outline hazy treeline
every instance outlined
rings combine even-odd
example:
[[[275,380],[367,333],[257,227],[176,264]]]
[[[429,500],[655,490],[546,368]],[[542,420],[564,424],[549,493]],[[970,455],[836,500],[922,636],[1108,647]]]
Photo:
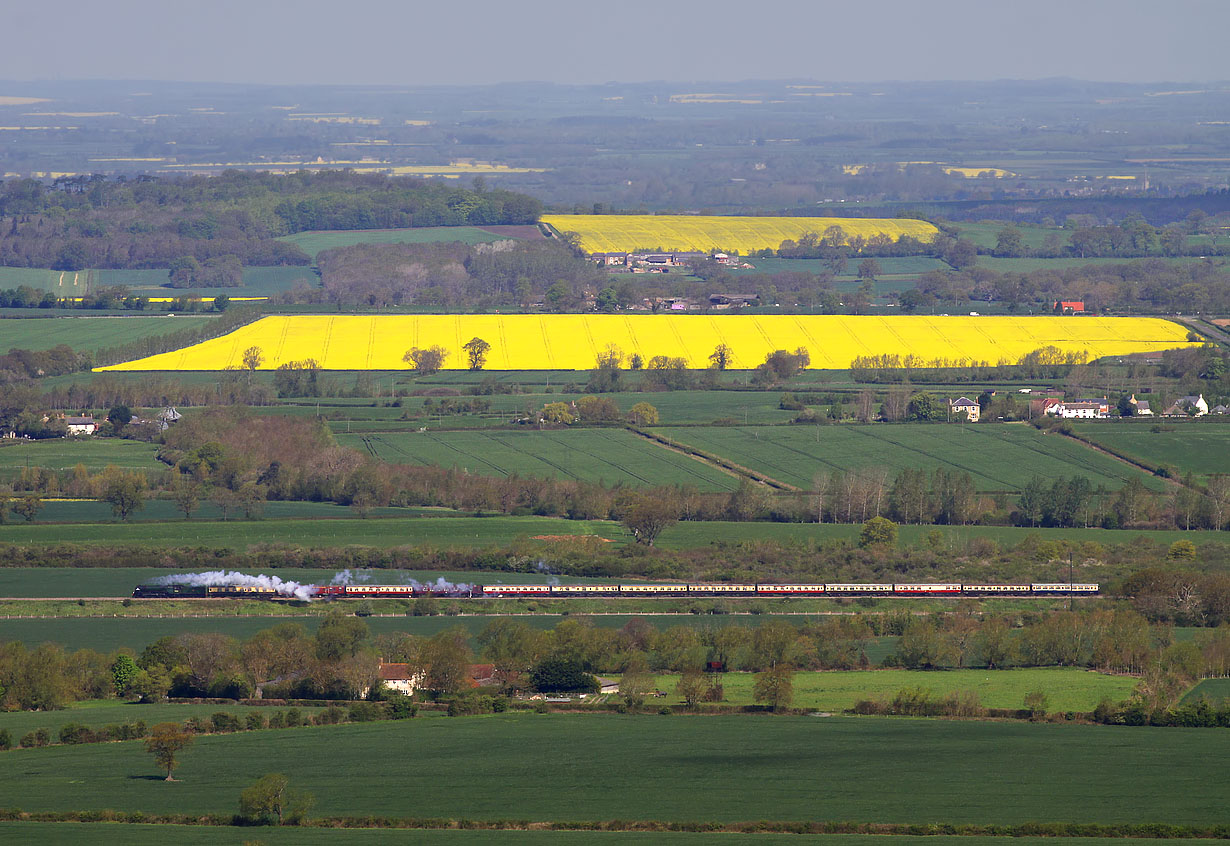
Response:
[[[0,182],[0,265],[76,271],[88,268],[157,268],[173,266],[186,259],[195,261],[203,282],[241,266],[306,265],[311,258],[295,244],[274,240],[279,236],[312,229],[361,229],[448,225],[522,224],[535,222],[541,207],[536,199],[506,191],[478,191],[438,182],[341,171],[303,171],[285,175],[231,171],[217,176],[110,178],[95,175],[60,179],[49,185],[33,178]]]
[[[560,311],[577,310],[585,293],[603,286],[607,277],[591,263],[581,260],[557,241],[534,240],[518,241],[511,240],[471,246],[459,243],[358,245],[320,252],[317,260],[322,274],[323,292],[297,291],[295,299],[312,299],[314,294],[332,303],[380,306],[401,305],[448,308],[480,308],[500,306],[527,306],[536,301]]]

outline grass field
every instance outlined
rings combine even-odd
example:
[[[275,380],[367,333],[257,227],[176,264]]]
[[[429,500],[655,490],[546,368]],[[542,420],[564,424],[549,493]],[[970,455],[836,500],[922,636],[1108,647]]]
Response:
[[[736,478],[705,463],[658,446],[623,429],[594,429],[569,431],[482,432],[408,432],[377,435],[337,435],[340,444],[362,450],[383,461],[395,463],[428,464],[457,468],[482,475],[556,477],[595,482],[652,486],[678,484],[692,485],[702,490],[732,490],[737,484]]]
[[[208,717],[218,711],[242,717],[254,710],[266,715],[272,713],[272,709],[262,706],[203,704],[144,704],[124,703],[113,700],[94,700],[75,704],[64,710],[47,712],[0,712],[0,729],[7,729],[16,740],[26,733],[41,728],[50,729],[54,740],[61,726],[71,723],[83,724],[98,729],[110,724],[129,723],[142,720],[149,726],[161,721],[183,721],[193,717]],[[319,708],[301,708],[301,712],[315,714]]]
[[[1046,693],[1049,711],[1091,711],[1105,697],[1117,702],[1128,697],[1136,683],[1134,678],[1106,675],[1075,668],[1032,668],[1008,670],[950,670],[929,672],[904,670],[817,672],[798,672],[794,679],[794,707],[826,711],[840,711],[851,708],[860,699],[890,699],[902,688],[919,688],[930,690],[935,700],[953,692],[970,691],[977,693],[983,707],[1009,709],[1022,708],[1025,694],[1037,691]],[[722,678],[726,704],[751,705],[754,701],[753,691],[754,675],[749,673],[726,673]],[[669,694],[663,701],[672,705],[680,702],[674,691],[679,679],[677,675],[656,676],[657,689]]]
[[[1120,265],[1142,259],[1110,258],[1003,258],[982,255],[978,257],[976,266],[1002,273],[1028,273],[1040,270],[1060,270],[1075,267],[1102,265]],[[1160,260],[1170,263],[1189,263],[1201,261],[1193,257],[1168,257]]]
[[[56,438],[36,441],[13,439],[0,443],[0,476],[7,470],[27,467],[41,467],[57,470],[70,470],[80,463],[93,472],[110,465],[126,469],[155,470],[166,469],[166,465],[156,460],[158,446],[144,442],[106,438],[74,439]]]
[[[507,715],[479,718],[411,720],[202,737],[183,755],[175,786],[166,784],[139,742],[10,751],[4,754],[0,788],[8,806],[30,811],[105,808],[163,813],[232,813],[239,789],[266,772],[292,773],[296,786],[316,794],[319,815],[404,815],[545,820],[626,819],[694,820],[809,819],[890,822],[1022,823],[1026,821],[1220,823],[1225,820],[1223,762],[1230,751],[1230,733],[1220,731],[870,718]]]
[[[1189,702],[1204,697],[1215,702],[1230,699],[1230,678],[1203,679],[1184,697],[1183,702]]]
[[[572,232],[579,234],[581,248],[588,252],[658,249],[673,252],[727,250],[745,254],[762,249],[777,249],[784,240],[797,240],[807,233],[822,235],[829,227],[840,226],[848,236],[859,235],[868,238],[878,234],[886,234],[895,241],[904,234],[929,242],[939,230],[933,224],[918,220],[808,217],[737,217],[670,215],[543,215],[541,220],[561,233]]]
[[[0,351],[4,352],[14,348],[45,350],[60,344],[66,344],[75,350],[90,351],[126,343],[140,338],[165,334],[202,325],[210,318],[199,316],[174,315],[131,317],[98,317],[94,316],[46,317],[47,312],[36,311],[37,317],[21,318],[6,318],[0,321]]]
[[[102,500],[75,499],[45,500],[36,522],[42,523],[108,523],[116,520],[110,504]],[[223,520],[222,510],[210,500],[204,500],[192,514],[191,522],[185,522],[183,514],[170,499],[147,499],[143,508],[128,517],[131,522],[172,522],[185,523],[179,528],[185,538],[190,538],[197,523]],[[304,501],[269,501],[262,505],[261,519],[276,520],[307,518],[333,520],[362,519],[348,506]],[[432,508],[376,507],[367,512],[367,518],[405,518],[417,516],[446,516],[455,512],[446,509]],[[232,510],[230,520],[238,520],[242,515]],[[8,474],[0,473],[0,480]]]
[[[971,241],[980,248],[995,248],[999,232],[1009,225],[1013,226],[1021,233],[1023,245],[1028,248],[1035,249],[1042,247],[1047,236],[1053,233],[1059,236],[1062,244],[1066,245],[1068,233],[1059,228],[1025,224],[1010,224],[1003,222],[990,221],[986,222],[953,224],[959,231],[960,237]],[[981,265],[982,256],[978,261]]]
[[[1076,423],[1075,429],[1082,437],[1116,452],[1133,458],[1151,466],[1173,465],[1183,473],[1190,472],[1198,477],[1216,473],[1230,473],[1230,426],[1222,421],[1165,421],[1166,431],[1154,432],[1150,430],[1155,423],[1145,420],[1132,420]]]
[[[621,525],[607,521],[576,521],[545,517],[469,516],[368,519],[268,519],[253,521],[191,521],[55,524],[45,523],[0,525],[0,543],[105,545],[133,543],[157,547],[190,546],[224,549],[244,549],[257,544],[274,543],[306,548],[355,545],[385,548],[417,544],[468,547],[507,545],[526,535],[594,535],[613,540],[617,546],[632,541]],[[1117,531],[1093,528],[1039,529],[998,526],[956,526],[904,525],[899,528],[900,544],[925,544],[928,535],[938,531],[945,542],[960,545],[972,538],[988,538],[1003,544],[1016,544],[1031,535],[1048,540],[1091,541],[1107,545],[1146,539],[1161,546],[1183,539],[1199,544],[1228,542],[1225,532],[1168,530],[1150,531]],[[856,541],[861,527],[853,524],[710,522],[684,521],[664,531],[656,545],[666,548],[686,548],[747,541],[814,542],[838,539]]]
[[[1025,425],[901,425],[873,424],[817,427],[666,427],[653,430],[656,434],[724,458],[800,488],[812,489],[816,473],[887,468],[891,479],[900,469],[941,467],[969,472],[980,491],[1019,491],[1036,475],[1047,477],[1086,475],[1096,488],[1100,483],[1115,490],[1134,477],[1157,489],[1163,484],[1142,470],[1095,451],[1072,439],[1045,434]]]
[[[281,623],[291,621],[301,624],[310,632],[317,630],[324,608],[312,606],[313,614],[298,613],[278,616],[32,618],[0,619],[0,642],[14,640],[34,645],[45,642],[59,643],[67,649],[88,648],[106,652],[125,647],[139,653],[145,646],[161,637],[186,633],[219,633],[242,639]],[[517,615],[517,619],[536,629],[551,629],[565,619],[583,619],[597,628],[620,628],[635,617],[659,628],[682,626],[701,628],[732,625],[755,627],[771,620],[784,620],[797,625],[826,618],[806,615],[729,615],[718,617],[684,613],[639,615],[619,614],[568,615],[535,613]],[[474,638],[498,615],[369,617],[364,620],[374,635],[392,632],[404,632],[427,637],[459,626],[471,635],[471,645],[477,652],[480,647]],[[896,647],[897,637],[882,637],[872,641],[868,648],[868,659],[876,664]],[[447,605],[449,601],[441,600],[440,607]]]
[[[222,337],[179,350],[99,369],[110,370],[220,370],[240,364],[243,351],[255,345],[263,351],[263,369],[273,369],[286,362],[314,358],[326,370],[408,370],[401,358],[410,347],[443,346],[448,352],[444,368],[467,369],[463,344],[477,335],[491,344],[487,365],[490,370],[561,369],[592,369],[599,354],[613,344],[626,355],[683,357],[691,368],[704,369],[714,348],[721,342],[733,349],[734,369],[753,368],[775,349],[807,349],[814,369],[846,368],[855,356],[885,354],[916,355],[926,360],[1016,361],[1029,352],[1047,345],[1095,357],[1189,346],[1186,327],[1157,318],[972,317],[776,315],[763,316],[645,315],[423,315],[415,316],[268,316]]]
[[[359,244],[458,242],[469,244],[485,243],[504,240],[501,236],[476,227],[458,226],[454,227],[428,227],[404,229],[323,231],[302,232],[279,239],[296,244],[314,258],[320,251]]]
[[[266,297],[292,289],[299,285],[320,287],[320,279],[310,268],[302,266],[273,266],[269,267],[245,267],[243,271],[243,285],[239,287],[221,288],[198,287],[181,289],[167,287],[168,271],[161,269],[139,270],[107,270],[95,271],[99,285],[127,285],[135,295],[157,297],[211,297],[223,295],[233,298],[240,297]]]
[[[260,843],[272,846],[330,846],[335,843],[380,846],[485,846],[489,844],[524,844],[528,846],[695,846],[797,846],[801,843],[813,846],[883,846],[883,835],[827,835],[642,832],[474,830],[416,830],[297,828],[261,828],[258,835],[249,830],[222,829],[197,826],[118,825],[107,823],[62,823],[0,822],[0,840],[11,846],[45,846],[50,843],[78,846],[163,846],[169,842],[185,846],[212,846],[216,844]],[[892,846],[1097,846],[1097,841],[1078,838],[1003,838],[968,836],[896,836],[891,839]],[[1167,846],[1215,846],[1223,840],[1166,839]],[[1160,841],[1129,838],[1115,839],[1116,846],[1156,846]]]

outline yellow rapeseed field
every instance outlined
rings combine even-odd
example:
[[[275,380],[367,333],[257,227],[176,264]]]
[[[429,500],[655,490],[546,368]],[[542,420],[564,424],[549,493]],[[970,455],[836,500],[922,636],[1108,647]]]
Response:
[[[743,254],[762,249],[777,249],[784,240],[797,240],[806,233],[822,234],[829,226],[840,226],[848,236],[861,235],[866,238],[883,233],[895,240],[903,234],[929,242],[938,231],[934,225],[920,220],[822,217],[756,217],[665,215],[543,215],[541,220],[561,232],[575,232],[580,236],[582,249],[588,252],[626,252],[641,249],[660,249],[673,252],[733,250]]]
[[[1186,346],[1187,328],[1158,318],[1039,317],[816,316],[644,315],[432,315],[410,316],[281,316],[264,318],[223,337],[176,351],[100,369],[111,370],[218,370],[240,367],[243,351],[255,345],[261,349],[264,369],[311,358],[328,370],[407,369],[402,357],[412,347],[440,346],[449,351],[444,367],[462,370],[468,365],[462,345],[477,336],[491,344],[486,367],[491,370],[592,369],[598,354],[614,344],[626,355],[683,357],[695,369],[709,366],[708,357],[721,342],[733,349],[733,368],[753,368],[775,349],[807,349],[813,368],[846,368],[856,356],[912,354],[926,360],[1017,361],[1028,352],[1049,345],[1095,357]]]

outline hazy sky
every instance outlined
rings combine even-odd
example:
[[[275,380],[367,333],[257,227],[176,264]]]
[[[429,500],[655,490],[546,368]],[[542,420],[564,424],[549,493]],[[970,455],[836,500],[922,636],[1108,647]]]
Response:
[[[126,79],[277,83],[461,84],[532,80],[585,83],[657,80],[727,80],[804,77],[838,81],[1033,78],[1062,76],[1117,81],[1205,81],[1230,79],[1225,40],[1230,27],[1228,0],[821,0],[573,0],[566,2],[463,0],[282,0],[158,0],[0,0],[0,79]]]

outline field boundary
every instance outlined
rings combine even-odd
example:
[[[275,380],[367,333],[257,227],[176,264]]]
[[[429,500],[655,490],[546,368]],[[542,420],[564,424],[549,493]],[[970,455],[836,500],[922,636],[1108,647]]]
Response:
[[[1199,826],[1158,823],[1111,823],[1035,822],[1009,825],[931,822],[927,823],[893,823],[837,821],[779,821],[763,820],[734,822],[653,820],[539,820],[364,816],[360,817],[334,817],[317,817],[299,823],[298,828],[522,831],[583,831],[630,832],[840,834],[916,836],[1027,837],[1142,838],[1169,839],[1230,839],[1230,825]],[[60,822],[163,825],[251,828],[235,815],[213,814],[153,814],[107,810],[58,812],[25,812],[18,809],[0,809],[0,822]]]
[[[746,478],[784,492],[802,492],[800,488],[689,445],[674,442],[666,438],[630,425],[627,430],[665,449],[681,454],[710,465],[715,469],[733,476]]]

